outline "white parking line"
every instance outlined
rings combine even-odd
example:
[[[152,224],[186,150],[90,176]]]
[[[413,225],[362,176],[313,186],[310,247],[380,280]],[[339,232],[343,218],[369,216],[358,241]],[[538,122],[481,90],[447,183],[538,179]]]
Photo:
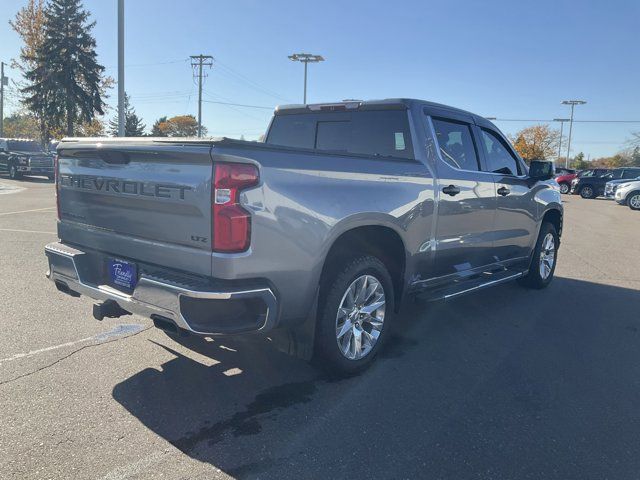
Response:
[[[35,209],[19,211],[9,212],[0,213],[0,216],[12,215],[17,214],[33,212],[38,212],[51,210],[55,210],[57,208],[55,207],[47,207],[45,208]]]
[[[50,351],[72,346],[81,343],[87,342],[95,338],[93,337],[86,337],[86,338],[57,345],[39,349],[30,351],[26,353],[19,353],[12,356],[0,360],[0,364],[11,361],[19,359],[26,358],[43,353]]]
[[[17,353],[10,357],[0,359],[0,365],[7,362],[30,357],[43,353],[59,349],[73,346],[79,344],[94,341],[98,344],[103,343],[113,338],[126,336],[140,332],[143,328],[143,325],[137,324],[122,324],[116,325],[110,330],[96,335],[65,343],[34,350],[24,353]]]
[[[0,231],[8,232],[25,233],[35,233],[46,234],[57,235],[57,233],[55,232],[41,231],[36,230],[36,231],[31,230],[11,229],[6,229],[2,228]]]

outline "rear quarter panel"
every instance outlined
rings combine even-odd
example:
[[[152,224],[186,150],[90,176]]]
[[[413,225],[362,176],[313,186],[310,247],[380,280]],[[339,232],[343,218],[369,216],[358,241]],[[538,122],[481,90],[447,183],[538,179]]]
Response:
[[[257,163],[260,167],[260,185],[242,193],[241,201],[252,213],[252,238],[250,250],[241,254],[214,254],[211,266],[215,277],[232,279],[254,278],[262,272],[275,288],[281,302],[281,318],[286,321],[305,317],[315,295],[325,258],[333,242],[346,231],[364,225],[378,225],[388,227],[399,233],[404,242],[409,265],[414,263],[412,256],[428,255],[419,253],[419,246],[430,238],[433,209],[433,179],[428,169],[418,160],[389,159],[309,153],[276,148],[233,151],[232,147],[218,148],[213,146],[213,162],[242,162]]]

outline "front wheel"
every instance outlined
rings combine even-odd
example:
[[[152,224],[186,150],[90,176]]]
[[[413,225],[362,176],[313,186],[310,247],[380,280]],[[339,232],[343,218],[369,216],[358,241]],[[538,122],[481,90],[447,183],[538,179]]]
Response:
[[[568,194],[570,190],[570,187],[568,183],[563,182],[559,184],[560,188],[560,193],[563,194]]]
[[[594,188],[588,185],[583,187],[580,191],[580,193],[581,197],[587,199],[591,199],[595,197],[595,193]]]
[[[556,265],[559,242],[558,232],[553,224],[546,222],[541,225],[539,236],[537,240],[529,270],[525,277],[520,279],[521,284],[529,288],[540,289],[547,287],[552,280],[554,275]]]
[[[340,374],[351,374],[366,368],[374,359],[383,344],[389,329],[389,320],[394,310],[394,292],[391,277],[385,265],[375,256],[362,255],[345,262],[343,268],[336,268],[323,283],[321,287],[320,305],[316,335],[316,358]]]
[[[627,198],[627,203],[630,209],[635,210],[640,210],[640,191],[635,191],[630,194]]]

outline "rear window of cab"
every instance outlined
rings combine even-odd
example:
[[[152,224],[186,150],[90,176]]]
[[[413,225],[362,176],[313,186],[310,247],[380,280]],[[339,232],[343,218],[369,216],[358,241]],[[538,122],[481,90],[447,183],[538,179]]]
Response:
[[[325,152],[414,159],[407,110],[366,110],[365,111],[345,112],[310,113],[275,115],[266,142],[270,144],[296,148],[314,149]]]

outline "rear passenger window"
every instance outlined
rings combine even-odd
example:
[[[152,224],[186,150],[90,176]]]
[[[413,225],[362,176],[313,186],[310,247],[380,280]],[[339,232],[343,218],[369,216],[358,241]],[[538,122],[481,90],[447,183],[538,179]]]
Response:
[[[504,142],[504,140],[489,130],[482,129],[482,143],[488,166],[490,172],[512,175],[518,175],[520,170],[518,161]]]
[[[437,139],[442,159],[452,167],[463,170],[478,171],[479,167],[478,161],[469,124],[436,118],[432,118]]]

